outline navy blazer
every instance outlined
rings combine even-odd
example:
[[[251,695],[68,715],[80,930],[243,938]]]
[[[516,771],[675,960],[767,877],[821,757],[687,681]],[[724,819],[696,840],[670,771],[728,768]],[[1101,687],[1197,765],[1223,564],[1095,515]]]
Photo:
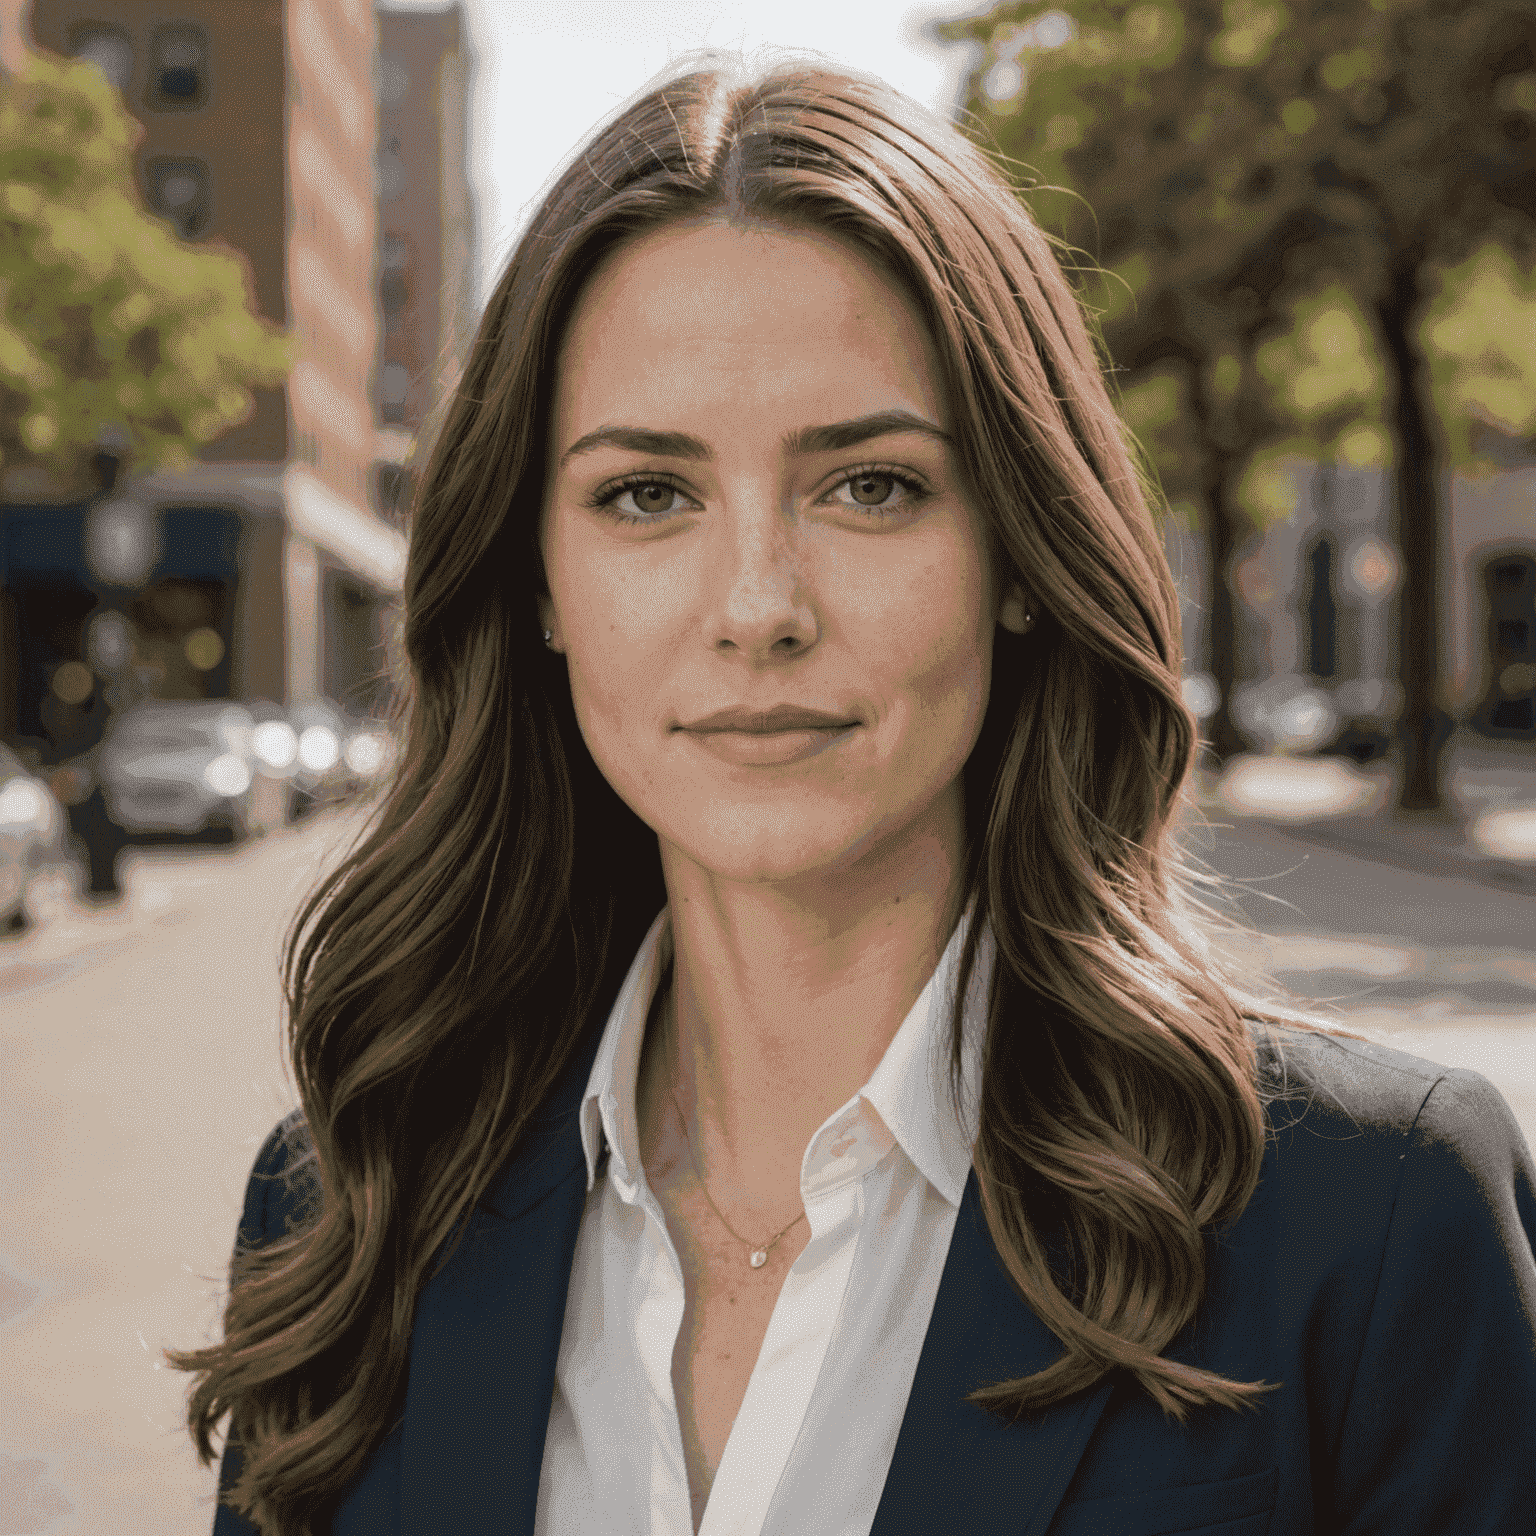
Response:
[[[1165,1355],[1245,1381],[1281,1382],[1254,1410],[1196,1409],[1182,1426],[1168,1418],[1121,1372],[1013,1427],[963,1400],[971,1388],[1044,1369],[1062,1348],[1011,1286],[982,1219],[974,1171],[969,1179],[871,1535],[1206,1536],[1532,1536],[1536,1516],[1536,1166],[1507,1104],[1485,1077],[1356,1040],[1287,1030],[1259,1034],[1261,1071],[1272,1085],[1284,1067],[1294,1096],[1276,1104],[1259,1188],[1225,1232],[1207,1232],[1208,1294]],[[330,1536],[530,1536],[570,1273],[586,1196],[586,1167],[576,1119],[600,1032],[595,1030],[446,1267],[425,1285],[415,1312],[404,1411],[333,1514]],[[290,1116],[261,1147],[248,1189],[240,1237],[250,1245],[281,1235],[297,1205],[282,1175]],[[255,1528],[221,1505],[213,1536],[252,1536]],[[220,1489],[237,1475],[239,1446],[228,1445]]]

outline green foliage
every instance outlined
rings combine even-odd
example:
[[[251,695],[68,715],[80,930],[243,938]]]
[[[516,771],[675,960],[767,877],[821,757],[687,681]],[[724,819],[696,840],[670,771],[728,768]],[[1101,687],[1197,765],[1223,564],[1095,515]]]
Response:
[[[1390,461],[1386,411],[1397,380],[1382,366],[1384,325],[1432,352],[1451,456],[1465,457],[1468,416],[1523,424],[1529,368],[1506,350],[1522,332],[1512,266],[1500,278],[1482,268],[1470,306],[1509,318],[1491,330],[1447,317],[1448,296],[1427,316],[1441,342],[1420,335],[1420,274],[1459,262],[1490,239],[1507,244],[1529,239],[1536,185],[1531,119],[1536,116],[1536,9],[1530,0],[1198,0],[1177,7],[1154,0],[1056,0],[1054,7],[1012,3],[937,27],[939,37],[980,43],[983,52],[967,91],[972,133],[1014,176],[1027,175],[1026,198],[1041,223],[1088,256],[1079,279],[1119,374],[1128,416],[1166,489],[1208,502],[1226,485],[1249,518],[1273,516],[1285,498],[1253,492],[1278,452],[1334,452],[1354,464]]]
[[[1291,466],[1301,447],[1300,442],[1282,442],[1270,445],[1247,460],[1235,492],[1237,501],[1255,525],[1263,526],[1288,520],[1295,512],[1298,502],[1297,486]]]
[[[968,128],[1009,174],[1033,178],[1024,195],[1042,226],[1087,256],[1079,289],[1097,315],[1130,423],[1167,495],[1197,507],[1217,571],[1228,570],[1249,526],[1290,515],[1295,495],[1285,456],[1333,452],[1353,463],[1395,463],[1396,525],[1405,563],[1397,634],[1406,748],[1398,803],[1418,810],[1441,804],[1434,646],[1439,457],[1465,452],[1467,417],[1528,422],[1527,282],[1483,265],[1437,294],[1433,278],[1491,243],[1528,257],[1536,247],[1536,0],[1062,0],[1052,7],[1005,2],[989,12],[936,25],[937,38],[981,45],[966,94]],[[1233,591],[1219,580],[1212,590],[1210,667],[1225,700],[1235,677]],[[1244,745],[1224,702],[1206,725],[1218,758]],[[1449,430],[1436,432],[1435,407],[1449,414]]]
[[[1368,327],[1348,292],[1337,282],[1292,304],[1292,323],[1285,333],[1259,346],[1257,364],[1285,405],[1302,422],[1380,406],[1384,382]]]
[[[1422,330],[1436,398],[1456,461],[1480,468],[1472,437],[1472,424],[1480,420],[1514,437],[1536,436],[1536,265],[1523,274],[1511,253],[1496,245],[1487,245],[1459,265],[1438,272]]]
[[[1181,7],[1150,0],[1066,0],[1059,11],[1016,5],[940,28],[942,36],[979,40],[987,51],[971,82],[974,133],[1016,177],[1023,166],[1034,183],[1024,195],[1040,223],[1089,256],[1079,272],[1080,293],[1099,318],[1105,345],[1118,373],[1126,417],[1167,497],[1193,502],[1198,515],[1271,517],[1275,498],[1236,497],[1244,462],[1263,442],[1294,436],[1298,423],[1255,366],[1255,348],[1288,324],[1281,291],[1288,279],[1279,232],[1310,186],[1310,172],[1288,123],[1314,125],[1319,111],[1302,107],[1306,72],[1286,43],[1291,12],[1273,0],[1203,0]]]
[[[1119,409],[1151,478],[1169,498],[1189,500],[1192,490],[1200,484],[1201,464],[1200,444],[1191,430],[1186,381],[1182,370],[1175,364],[1169,363],[1141,372],[1120,390]]]
[[[1391,454],[1385,422],[1386,381],[1377,338],[1355,299],[1341,283],[1333,281],[1295,298],[1286,308],[1286,329],[1257,346],[1255,362],[1270,391],[1269,407],[1274,421],[1293,426],[1283,444],[1270,445],[1270,458],[1275,450],[1340,460],[1356,467],[1380,466],[1390,462]]]
[[[30,54],[18,75],[0,78],[0,470],[35,464],[72,493],[90,489],[91,458],[106,434],[139,467],[174,467],[251,412],[253,387],[281,384],[294,360],[291,340],[251,311],[244,262],[234,252],[184,243],[144,210],[134,182],[132,155],[140,128],[96,69]]]

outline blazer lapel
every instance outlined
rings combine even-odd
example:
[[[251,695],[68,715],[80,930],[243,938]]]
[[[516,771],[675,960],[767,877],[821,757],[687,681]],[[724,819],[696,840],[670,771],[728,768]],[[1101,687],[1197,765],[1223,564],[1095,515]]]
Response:
[[[495,1530],[526,1536],[534,1529],[540,1473],[570,1275],[586,1196],[586,1170],[577,1114],[601,1037],[600,1028],[581,1047],[548,1101],[549,1106],[500,1179],[486,1209],[476,1212],[452,1261],[422,1289],[414,1323],[403,1435],[400,1502],[401,1536],[441,1536]]]
[[[1052,1407],[1041,1417],[1011,1426],[964,1399],[966,1393],[986,1384],[1031,1374],[1050,1365],[1062,1352],[1062,1345],[1015,1292],[986,1228],[974,1169],[968,1178],[941,1281],[871,1536],[923,1536],[940,1529],[962,1536],[1005,1529],[1023,1536],[1044,1536],[1115,1385],[1113,1375],[1091,1391]]]

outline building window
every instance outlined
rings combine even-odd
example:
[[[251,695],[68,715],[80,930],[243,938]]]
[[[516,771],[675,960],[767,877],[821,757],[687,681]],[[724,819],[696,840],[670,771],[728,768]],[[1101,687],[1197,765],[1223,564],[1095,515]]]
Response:
[[[147,164],[148,201],[152,209],[170,222],[184,240],[199,240],[208,233],[211,225],[210,179],[207,165],[202,160],[157,158]]]
[[[189,109],[203,106],[207,96],[207,36],[200,28],[184,25],[159,27],[152,40],[147,99],[149,107],[161,110]]]
[[[400,150],[400,140],[395,138],[380,152],[378,167],[380,201],[392,202],[404,194],[406,182],[405,166]]]
[[[73,57],[96,66],[109,83],[120,92],[126,90],[132,73],[133,49],[127,33],[120,28],[112,26],[90,26],[76,29],[71,38],[71,53]]]
[[[1486,717],[1485,730],[1494,735],[1530,739],[1536,732],[1536,556],[1506,553],[1485,564],[1483,575],[1488,601],[1488,634],[1492,689],[1483,707]]]
[[[1332,680],[1337,672],[1337,638],[1338,616],[1335,582],[1335,542],[1325,534],[1314,543],[1308,555],[1308,576],[1305,606],[1307,626],[1307,670],[1317,679]]]
[[[409,375],[404,365],[396,362],[386,362],[380,369],[378,386],[381,418],[387,424],[401,424],[405,418],[405,406],[409,383]]]
[[[384,461],[375,461],[374,466],[374,507],[397,527],[406,518],[414,491],[414,477],[404,466]]]
[[[378,82],[379,98],[382,105],[393,106],[403,100],[409,88],[409,77],[403,62],[398,58],[386,55],[380,59]]]

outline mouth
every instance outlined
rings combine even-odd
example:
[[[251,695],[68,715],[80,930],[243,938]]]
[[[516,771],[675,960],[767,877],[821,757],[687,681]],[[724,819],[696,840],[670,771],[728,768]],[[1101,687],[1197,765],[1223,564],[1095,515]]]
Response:
[[[696,749],[736,769],[750,772],[789,768],[836,750],[853,739],[859,720],[824,712],[785,708],[764,712],[726,711],[678,729],[678,734],[695,745]]]
[[[850,729],[861,722],[855,717],[788,705],[779,705],[767,710],[732,708],[720,710],[692,722],[675,726],[677,730],[702,735],[732,734],[762,736],[804,732],[838,732]]]

